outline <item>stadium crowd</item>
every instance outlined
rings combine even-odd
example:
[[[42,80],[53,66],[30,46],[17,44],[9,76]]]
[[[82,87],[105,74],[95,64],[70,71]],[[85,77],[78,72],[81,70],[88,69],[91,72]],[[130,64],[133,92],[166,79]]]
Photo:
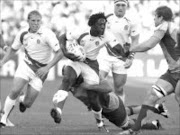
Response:
[[[1,23],[2,27],[3,37],[7,45],[11,45],[18,30],[28,25],[26,22],[27,15],[31,10],[38,9],[43,16],[43,23],[50,27],[52,30],[58,34],[61,34],[70,29],[72,29],[77,26],[81,26],[82,29],[85,29],[87,26],[87,19],[92,13],[102,11],[108,14],[113,12],[113,0],[99,1],[85,1],[81,0],[73,1],[62,1],[58,0],[48,1],[37,0],[25,1],[21,1],[1,0]],[[131,17],[131,19],[136,20],[140,24],[141,30],[140,41],[145,38],[153,32],[152,28],[153,24],[153,11],[157,6],[164,5],[168,5],[173,11],[175,15],[174,20],[178,26],[179,22],[179,0],[162,0],[158,1],[150,0],[133,0],[129,2],[128,10],[126,15]]]

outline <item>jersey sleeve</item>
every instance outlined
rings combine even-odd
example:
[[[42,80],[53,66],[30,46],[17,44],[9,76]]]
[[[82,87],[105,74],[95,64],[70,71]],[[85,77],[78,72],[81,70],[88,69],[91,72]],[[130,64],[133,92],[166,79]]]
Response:
[[[55,34],[52,30],[48,29],[46,32],[46,39],[48,44],[55,52],[59,50],[60,48],[60,46],[57,38]]]
[[[78,40],[78,39],[81,35],[80,31],[76,30],[72,31],[68,31],[66,34],[67,41],[68,40]]]
[[[155,37],[161,40],[164,36],[164,35],[166,32],[168,28],[168,24],[169,23],[165,22],[161,24],[155,29],[153,36],[154,37]],[[163,31],[164,34],[162,34]]]
[[[136,36],[140,34],[140,29],[138,24],[136,23],[131,23],[131,27],[130,34],[132,36]]]

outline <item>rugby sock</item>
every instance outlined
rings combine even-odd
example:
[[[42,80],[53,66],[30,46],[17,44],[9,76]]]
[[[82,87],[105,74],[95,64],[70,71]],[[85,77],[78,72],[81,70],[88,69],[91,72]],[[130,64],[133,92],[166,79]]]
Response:
[[[97,112],[97,111],[92,110],[93,114],[94,112],[94,117],[99,120],[103,120],[102,115],[102,107],[101,110]]]
[[[134,126],[131,128],[135,131],[137,131],[141,129],[141,123],[143,119],[147,116],[147,111],[150,110],[156,113],[158,110],[155,108],[151,106],[146,105],[142,105],[141,109],[136,122]]]
[[[6,121],[10,113],[14,107],[15,106],[16,100],[12,100],[8,95],[5,101],[4,108],[4,114],[2,115],[1,122],[6,124]]]
[[[120,94],[119,96],[124,104],[125,102],[125,96],[124,92],[121,96]]]

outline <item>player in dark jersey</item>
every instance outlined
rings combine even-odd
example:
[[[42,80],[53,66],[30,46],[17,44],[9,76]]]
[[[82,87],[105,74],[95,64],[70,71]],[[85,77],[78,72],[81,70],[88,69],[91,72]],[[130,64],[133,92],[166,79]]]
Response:
[[[87,83],[83,83],[82,84],[83,80],[82,76],[79,76],[77,81],[71,90],[74,96],[75,97],[82,101],[86,106],[89,106],[90,105],[88,99],[87,91],[94,91],[98,92],[99,100],[100,104],[103,109],[102,111],[102,115],[115,125],[120,128],[125,129],[132,127],[134,124],[134,120],[131,120],[128,116],[135,114],[137,114],[139,111],[141,106],[139,105],[134,105],[125,107],[125,106],[121,98],[117,95],[115,93],[106,80],[102,81],[101,81],[99,85],[88,85]],[[158,120],[155,120],[152,124],[152,122],[145,123],[143,126],[143,129],[158,129],[160,128],[160,124]],[[161,114],[163,111],[164,113],[164,108],[163,104],[157,104],[156,109],[158,114]],[[78,85],[81,84],[80,86]],[[153,123],[155,122],[156,124]]]
[[[147,116],[147,111],[150,110],[156,113],[156,109],[154,107],[157,101],[162,98],[173,93],[175,93],[175,98],[179,105],[180,107],[180,50],[179,45],[177,42],[177,33],[178,29],[176,28],[174,23],[172,21],[173,14],[171,10],[171,9],[166,6],[160,6],[162,7],[158,7],[155,11],[155,16],[154,20],[156,28],[156,29],[153,35],[146,41],[136,46],[131,47],[130,50],[132,52],[144,52],[152,48],[159,43],[162,49],[165,58],[169,66],[167,72],[161,76],[159,78],[156,83],[152,86],[152,88],[148,94],[146,99],[143,104],[137,120],[135,124],[132,128],[132,129],[125,131],[119,134],[134,134],[140,130],[141,128],[141,123],[143,119]]]

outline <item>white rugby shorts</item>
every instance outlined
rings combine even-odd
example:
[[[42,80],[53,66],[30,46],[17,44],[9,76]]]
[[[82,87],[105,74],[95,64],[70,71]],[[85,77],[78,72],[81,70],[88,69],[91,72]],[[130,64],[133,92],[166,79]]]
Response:
[[[33,71],[24,61],[25,60],[21,60],[19,64],[15,74],[14,77],[17,77],[22,78],[28,81],[29,81],[29,86],[30,84],[32,88],[33,87],[35,90],[40,91],[41,91],[42,87],[43,87],[43,83],[42,81]]]
[[[78,62],[78,61],[76,62],[72,61],[68,61],[65,65],[65,66],[69,66],[73,68],[75,71],[78,77],[80,74],[81,74],[83,78],[85,83],[92,85],[95,84],[99,84],[99,80],[100,82],[98,74],[88,65],[82,62]]]
[[[102,57],[98,59],[99,65],[99,69],[101,70],[109,73],[111,70],[113,73],[120,74],[127,74],[127,70],[124,66],[125,62],[113,56],[106,55],[105,57]]]

